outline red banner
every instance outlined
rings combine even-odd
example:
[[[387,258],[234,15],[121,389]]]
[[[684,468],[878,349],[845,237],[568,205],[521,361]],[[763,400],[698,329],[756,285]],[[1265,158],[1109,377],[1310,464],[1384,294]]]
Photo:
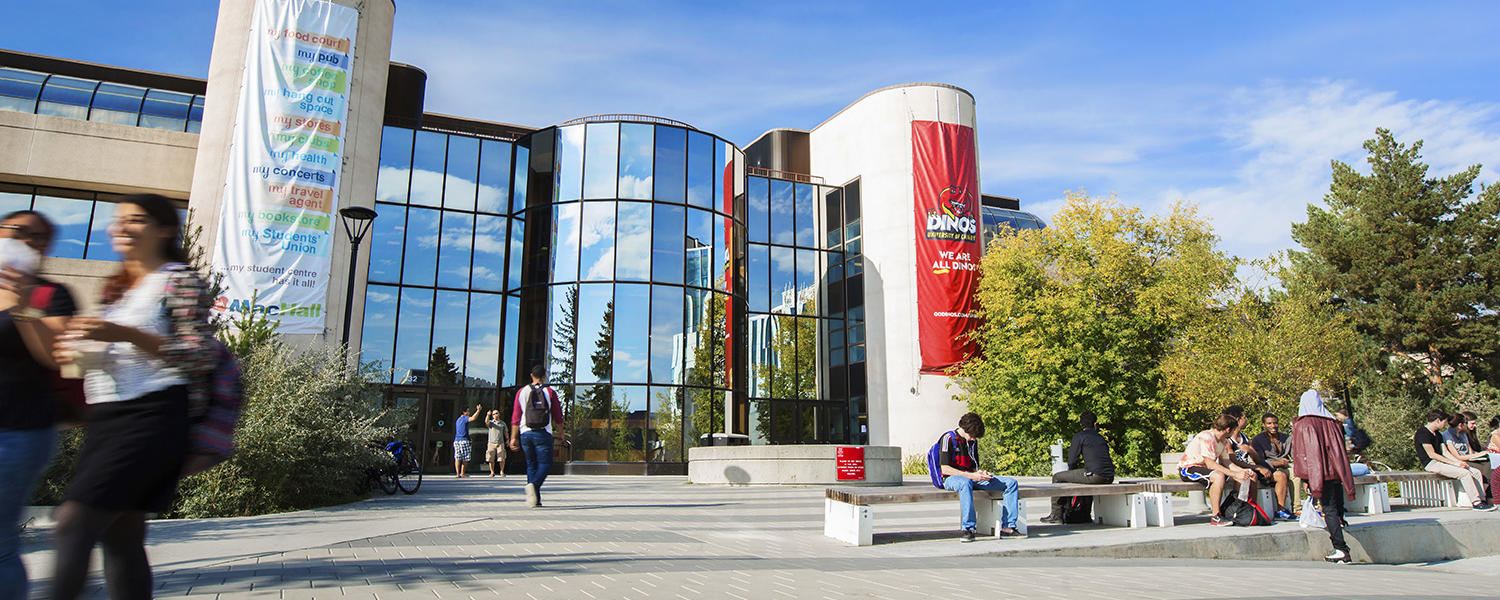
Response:
[[[978,349],[968,336],[978,323],[974,304],[981,247],[979,240],[979,198],[973,129],[962,125],[929,121],[912,121],[914,192],[916,235],[916,283],[919,335],[923,373],[949,373]]]

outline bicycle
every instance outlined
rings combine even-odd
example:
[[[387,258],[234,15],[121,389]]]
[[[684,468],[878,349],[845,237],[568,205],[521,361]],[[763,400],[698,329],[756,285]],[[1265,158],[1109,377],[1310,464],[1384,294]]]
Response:
[[[421,467],[410,444],[403,441],[394,441],[385,444],[385,450],[391,453],[392,461],[380,467],[367,469],[367,476],[364,482],[364,491],[377,486],[388,495],[394,495],[398,489],[408,495],[414,494],[420,487],[422,479]]]

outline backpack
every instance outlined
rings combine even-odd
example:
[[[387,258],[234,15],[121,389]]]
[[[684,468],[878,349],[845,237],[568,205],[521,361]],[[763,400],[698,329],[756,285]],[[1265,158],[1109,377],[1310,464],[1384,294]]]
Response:
[[[228,459],[235,451],[234,436],[243,397],[243,389],[238,362],[227,347],[217,340],[211,338],[208,343],[215,357],[214,366],[205,379],[200,380],[202,401],[195,403],[190,412],[189,455],[184,470],[184,475],[190,475],[210,468]]]
[[[529,394],[528,399],[523,408],[524,423],[527,428],[539,430],[547,427],[550,423],[550,402],[544,386],[532,385]]]
[[[1221,504],[1221,516],[1239,526],[1268,526],[1274,523],[1263,509],[1254,502],[1249,500],[1242,500],[1230,494]]]
[[[927,454],[927,465],[931,481],[934,486],[938,488],[943,488],[943,481],[944,477],[941,472],[940,457],[942,442],[953,432],[944,432],[930,448]]]
[[[1091,513],[1093,498],[1092,496],[1073,496],[1066,499],[1063,507],[1062,522],[1068,524],[1075,524],[1092,523],[1093,521]]]
[[[1356,453],[1366,449],[1374,444],[1368,433],[1362,428],[1355,426],[1352,433],[1349,437],[1349,441],[1352,448]]]

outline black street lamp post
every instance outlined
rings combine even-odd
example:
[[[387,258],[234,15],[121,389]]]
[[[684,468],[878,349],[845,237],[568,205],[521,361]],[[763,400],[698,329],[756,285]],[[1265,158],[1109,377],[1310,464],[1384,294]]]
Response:
[[[346,303],[343,310],[344,314],[342,336],[342,344],[347,347],[349,340],[354,294],[357,258],[361,241],[368,232],[377,213],[371,208],[356,206],[350,206],[339,210],[344,229],[352,244],[349,262],[349,269],[347,283]]]

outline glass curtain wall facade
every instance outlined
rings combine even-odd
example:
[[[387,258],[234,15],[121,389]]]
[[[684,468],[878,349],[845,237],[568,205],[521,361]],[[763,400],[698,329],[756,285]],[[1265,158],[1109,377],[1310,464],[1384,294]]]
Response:
[[[117,261],[121,258],[113,249],[106,230],[113,218],[115,201],[122,195],[60,188],[0,183],[0,216],[19,210],[34,210],[45,216],[55,226],[54,242],[46,256],[60,258]],[[179,217],[186,222],[187,210],[179,207]]]
[[[79,78],[8,67],[0,67],[0,110],[6,110],[157,129],[198,133],[200,129],[204,103],[204,96],[103,81]]]
[[[687,447],[701,443],[704,435],[725,431],[726,411],[732,411],[738,358],[734,352],[735,312],[743,302],[742,281],[734,271],[743,224],[736,207],[743,193],[736,173],[744,159],[730,142],[670,121],[591,120],[542,130],[517,142],[530,151],[528,200],[512,218],[524,231],[520,281],[505,291],[521,299],[517,370],[544,363],[564,401],[573,462],[684,463]]]

